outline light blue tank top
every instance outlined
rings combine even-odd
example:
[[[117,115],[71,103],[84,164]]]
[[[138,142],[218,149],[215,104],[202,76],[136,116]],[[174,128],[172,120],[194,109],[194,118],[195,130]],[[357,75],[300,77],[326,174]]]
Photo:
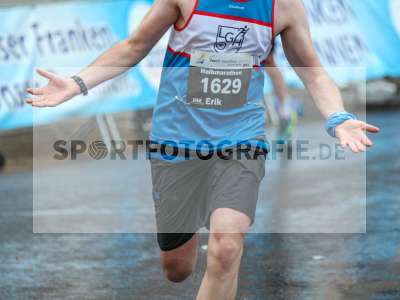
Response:
[[[231,146],[244,141],[251,141],[265,137],[265,110],[263,98],[264,76],[263,66],[265,60],[270,53],[273,45],[274,29],[274,0],[219,0],[217,5],[215,0],[198,0],[195,4],[192,14],[185,25],[179,29],[176,25],[172,31],[164,61],[157,101],[154,111],[150,139],[157,143],[171,142],[179,147],[184,143],[192,150],[196,150],[202,141],[207,141],[217,148],[230,146],[225,142],[230,140]],[[251,55],[254,59],[254,64],[249,77],[247,95],[243,105],[231,108],[209,107],[190,105],[188,98],[188,87],[191,76],[190,72],[191,58],[196,50],[209,54],[234,53],[245,53]]]

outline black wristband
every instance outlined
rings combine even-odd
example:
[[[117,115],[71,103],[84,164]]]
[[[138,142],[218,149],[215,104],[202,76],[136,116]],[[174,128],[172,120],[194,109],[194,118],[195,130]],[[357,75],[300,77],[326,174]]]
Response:
[[[82,93],[84,96],[88,95],[88,89],[86,85],[82,79],[82,78],[76,75],[71,77],[77,84],[80,88],[81,95]]]

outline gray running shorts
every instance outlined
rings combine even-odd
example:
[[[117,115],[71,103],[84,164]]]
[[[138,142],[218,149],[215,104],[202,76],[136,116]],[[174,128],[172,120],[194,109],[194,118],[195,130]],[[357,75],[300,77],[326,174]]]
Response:
[[[245,213],[253,224],[258,197],[259,185],[265,174],[265,155],[260,155],[255,158],[237,157],[227,160],[216,157],[206,160],[195,159],[174,163],[161,160],[151,160],[151,165],[153,188],[153,196],[155,208],[159,245],[162,250],[167,251],[175,249],[187,242],[200,228],[205,227],[209,228],[209,219],[213,211],[219,208],[230,208]]]

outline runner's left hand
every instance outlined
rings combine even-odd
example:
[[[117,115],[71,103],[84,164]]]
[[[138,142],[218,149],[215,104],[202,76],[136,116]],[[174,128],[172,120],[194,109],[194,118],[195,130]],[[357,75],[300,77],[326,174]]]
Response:
[[[361,121],[355,120],[349,120],[336,127],[335,131],[336,137],[340,140],[341,146],[345,149],[349,147],[354,153],[365,152],[367,147],[372,147],[373,145],[372,141],[367,137],[366,132],[374,133],[378,133],[380,129],[379,128]]]

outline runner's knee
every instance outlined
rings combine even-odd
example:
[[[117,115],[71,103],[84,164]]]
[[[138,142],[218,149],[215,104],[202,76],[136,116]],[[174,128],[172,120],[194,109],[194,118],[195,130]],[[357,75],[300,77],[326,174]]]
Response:
[[[212,269],[211,271],[219,273],[220,272],[224,273],[230,271],[241,257],[243,248],[243,239],[241,234],[222,234],[217,237],[213,238],[210,242],[208,251],[209,251],[208,267]]]
[[[181,282],[187,279],[192,273],[194,269],[194,267],[193,263],[183,259],[176,258],[174,259],[169,259],[164,261],[163,263],[163,267],[164,273],[167,279],[172,282],[177,282],[175,283]]]

